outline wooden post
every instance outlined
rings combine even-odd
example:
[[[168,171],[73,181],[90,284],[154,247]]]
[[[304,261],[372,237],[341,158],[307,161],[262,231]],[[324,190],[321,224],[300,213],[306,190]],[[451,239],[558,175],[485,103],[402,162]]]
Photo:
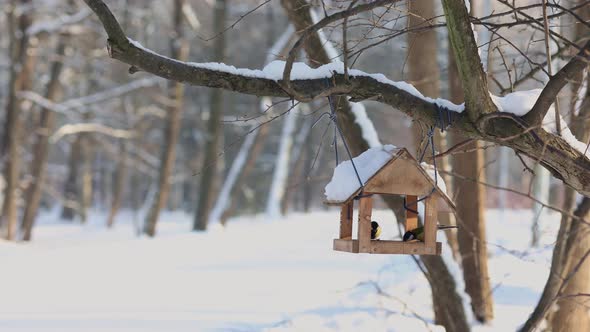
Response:
[[[425,206],[424,225],[424,242],[426,249],[428,253],[436,253],[436,244],[437,222],[437,218],[438,214],[436,197],[430,195],[424,202]]]
[[[371,252],[371,224],[372,202],[372,197],[370,196],[360,197],[359,204],[359,219],[358,230],[359,252],[362,253],[367,253]]]
[[[418,214],[412,211],[406,210],[405,231],[410,231],[416,229],[418,226]],[[417,202],[418,197],[416,196],[410,195],[406,195],[406,206],[410,209],[415,210],[413,211],[418,211]]]
[[[339,239],[352,239],[352,227],[353,211],[353,207],[354,201],[352,200],[347,203],[341,206],[340,221],[340,232]]]

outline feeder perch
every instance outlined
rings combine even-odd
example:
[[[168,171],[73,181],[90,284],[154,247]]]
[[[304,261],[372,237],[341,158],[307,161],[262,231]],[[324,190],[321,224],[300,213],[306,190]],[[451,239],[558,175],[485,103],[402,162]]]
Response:
[[[353,159],[364,185],[360,186],[350,161],[343,162],[336,169],[331,182],[326,187],[326,198],[325,204],[341,206],[339,239],[334,239],[333,250],[354,253],[430,255],[441,255],[441,242],[436,242],[437,224],[438,214],[455,211],[455,206],[444,190],[439,187],[443,183],[438,179],[439,185],[435,184],[434,174],[430,175],[410,153],[404,148],[396,148],[390,145],[370,149]],[[401,241],[377,240],[371,240],[371,220],[373,195],[394,195],[405,196],[408,208],[406,212],[405,231],[409,231],[418,227],[418,219],[416,213],[409,210],[417,211],[417,203],[418,197],[427,197],[422,201],[425,206],[423,219],[424,227],[424,242],[418,241],[405,242]],[[354,200],[358,200],[358,230],[357,239],[352,238]]]

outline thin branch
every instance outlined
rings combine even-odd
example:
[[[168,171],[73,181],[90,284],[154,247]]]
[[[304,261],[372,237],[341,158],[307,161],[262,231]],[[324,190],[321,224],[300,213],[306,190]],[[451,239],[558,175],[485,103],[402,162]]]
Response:
[[[226,32],[231,29],[232,29],[241,21],[246,17],[265,5],[270,2],[272,1],[270,0],[265,0],[265,1],[261,3],[252,9],[243,14],[240,15],[238,19],[218,33],[213,36],[208,38],[204,38],[200,37],[199,38],[204,41],[210,41],[218,37]]]
[[[568,82],[572,80],[583,70],[587,67],[590,60],[590,41],[588,41],[579,53],[574,57],[560,70],[554,75],[550,77],[549,81],[543,89],[534,106],[523,118],[531,126],[541,124],[546,114],[550,107],[555,101],[560,91]]]
[[[549,21],[547,17],[547,0],[543,0],[543,9],[544,35],[545,47],[547,59],[547,64],[549,77],[551,78],[553,70],[550,46],[550,32]],[[557,134],[561,135],[561,121],[559,113],[558,101],[556,98],[555,103],[555,118]]]
[[[284,89],[293,95],[298,95],[295,88],[292,86],[290,76],[294,61],[299,51],[303,46],[306,40],[313,34],[324,27],[332,23],[351,16],[399,1],[401,0],[378,0],[367,4],[363,4],[331,15],[324,18],[315,24],[306,29],[301,35],[299,39],[294,45],[288,54],[283,74],[283,79]],[[305,98],[297,98],[301,100]]]
[[[75,124],[68,124],[61,127],[50,137],[50,141],[53,145],[58,141],[65,136],[70,135],[86,132],[91,132],[98,133],[116,138],[128,139],[132,138],[136,136],[136,132],[128,130],[112,128],[98,123],[79,123]]]

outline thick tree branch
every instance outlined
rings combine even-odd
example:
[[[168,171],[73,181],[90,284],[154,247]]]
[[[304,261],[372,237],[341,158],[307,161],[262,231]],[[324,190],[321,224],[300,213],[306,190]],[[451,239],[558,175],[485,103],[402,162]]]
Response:
[[[315,34],[321,29],[332,23],[358,14],[367,11],[399,1],[401,0],[379,0],[347,9],[325,17],[317,23],[308,27],[301,35],[299,39],[290,51],[287,58],[283,74],[283,83],[287,91],[291,92],[293,88],[291,84],[290,76],[293,64],[298,53],[308,39]],[[296,94],[293,91],[292,94]]]
[[[444,0],[450,30],[454,36],[453,47],[463,69],[462,78],[466,99],[466,108],[464,113],[454,113],[451,129],[461,132],[465,137],[497,143],[511,148],[541,162],[556,178],[560,179],[582,194],[590,196],[590,160],[561,137],[551,134],[540,128],[523,133],[522,125],[511,119],[500,118],[488,120],[488,125],[479,132],[474,125],[481,115],[497,111],[488,94],[484,71],[483,72],[464,3],[459,0]],[[97,15],[105,27],[112,57],[130,65],[137,70],[145,71],[164,78],[199,86],[224,89],[251,95],[295,98],[283,88],[279,78],[262,71],[242,69],[218,64],[194,64],[174,60],[145,49],[138,44],[127,39],[115,18],[102,0],[84,0]],[[402,85],[389,81],[380,76],[371,76],[358,71],[352,71],[347,82],[342,72],[334,72],[328,81],[326,77],[289,80],[298,95],[306,99],[312,99],[332,94],[349,96],[354,100],[372,99],[387,104],[428,125],[435,125],[439,116],[436,105],[433,100],[419,97]]]
[[[478,52],[478,47],[473,34],[468,13],[464,0],[442,0],[451,44],[455,57],[462,84],[467,111],[471,120],[475,122],[478,117],[497,110],[490,97],[487,84],[487,76],[483,69]]]
[[[563,87],[588,66],[590,59],[590,41],[588,41],[577,55],[573,58],[560,70],[554,75],[550,79],[542,91],[534,106],[523,118],[531,126],[540,125],[542,122],[551,105],[555,102],[557,96]]]

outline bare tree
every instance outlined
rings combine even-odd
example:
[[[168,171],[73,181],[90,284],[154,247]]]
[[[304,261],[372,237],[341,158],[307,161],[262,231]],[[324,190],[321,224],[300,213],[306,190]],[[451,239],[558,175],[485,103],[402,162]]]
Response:
[[[154,236],[156,232],[156,226],[161,210],[167,201],[170,188],[170,176],[174,167],[176,154],[176,145],[180,129],[180,123],[183,107],[184,85],[178,82],[170,82],[169,95],[172,104],[167,111],[167,122],[165,132],[165,140],[161,151],[162,155],[158,181],[158,188],[150,209],[144,224],[143,232],[149,236]],[[188,59],[189,47],[188,42],[184,39],[183,24],[183,17],[182,8],[184,4],[185,0],[174,0],[173,20],[174,38],[171,39],[170,46],[172,57],[184,60]]]
[[[433,304],[435,315],[435,322],[442,325],[449,331],[469,331],[469,326],[463,308],[461,299],[457,293],[454,279],[441,257],[423,256],[421,261],[425,268],[425,275],[431,287]],[[350,103],[344,97],[336,98],[337,120],[345,134],[345,138],[351,150],[353,155],[358,155],[367,149],[369,145],[361,128],[356,120],[356,115],[352,112]],[[310,5],[304,0],[282,0],[283,6],[286,10],[297,31],[301,31],[304,33],[314,26],[310,13]],[[333,61],[328,55],[318,34],[314,32],[303,45],[313,67]],[[384,201],[395,214],[398,221],[402,223],[405,219],[403,203],[400,199],[389,196],[383,196]]]
[[[463,176],[453,178],[453,195],[456,203],[459,227],[457,234],[462,268],[466,291],[471,299],[471,307],[475,318],[481,322],[490,322],[493,318],[493,302],[487,265],[487,250],[485,226],[485,187],[479,182],[485,182],[485,169],[484,152],[481,148],[481,142],[474,141],[474,151],[454,155],[452,159],[453,172]],[[454,55],[449,53],[449,88],[451,101],[458,103],[464,99],[463,94],[462,82],[458,74],[458,70]],[[465,141],[466,137],[460,133],[456,132],[451,135],[451,144],[459,144]],[[477,5],[473,1],[471,11]],[[478,181],[471,181],[465,179],[475,179]]]
[[[113,226],[115,221],[115,217],[120,208],[122,204],[123,197],[124,185],[126,183],[127,179],[128,168],[127,163],[127,155],[128,153],[127,142],[122,141],[120,144],[121,148],[121,153],[119,163],[118,161],[114,182],[114,186],[112,196],[112,201],[111,206],[107,220],[107,225],[109,228]]]
[[[22,124],[20,113],[21,103],[17,102],[16,93],[21,90],[28,90],[31,84],[32,56],[28,54],[29,36],[26,31],[32,23],[31,0],[13,0],[9,17],[10,53],[11,63],[9,89],[6,107],[6,113],[3,139],[0,148],[0,155],[4,160],[5,192],[2,211],[2,218],[6,225],[7,233],[6,238],[13,241],[16,237],[17,223],[17,197],[19,188],[20,170],[20,159],[19,152]],[[18,15],[17,11],[22,6],[22,11]]]
[[[37,139],[33,148],[33,160],[31,163],[31,175],[32,181],[26,192],[25,199],[25,207],[21,225],[23,235],[23,240],[30,241],[32,236],[32,231],[41,199],[42,189],[44,184],[47,161],[49,149],[49,136],[54,126],[56,113],[44,107],[41,111],[41,116],[37,131]],[[60,37],[58,43],[56,50],[56,59],[53,63],[50,70],[50,79],[47,85],[46,96],[47,99],[53,101],[57,98],[60,88],[59,80],[63,69],[63,59],[67,42],[66,37]]]
[[[211,91],[208,125],[206,150],[199,191],[198,203],[193,224],[193,230],[201,231],[206,230],[210,211],[212,207],[216,182],[219,173],[218,166],[219,157],[218,152],[222,133],[221,128],[221,118],[223,114],[223,95],[221,90],[217,89]],[[225,26],[225,20],[227,13],[227,0],[216,0],[214,11],[214,34],[215,34],[213,59],[219,62],[223,62],[225,55],[225,34],[222,33]]]
[[[377,0],[358,4],[354,1],[348,8],[340,9],[313,24],[307,24],[302,32],[299,40],[290,51],[281,77],[268,73],[191,64],[173,60],[149,51],[130,42],[106,5],[101,0],[84,0],[98,16],[107,32],[112,57],[139,69],[165,78],[200,86],[219,88],[254,95],[262,95],[293,98],[304,102],[329,95],[348,96],[355,101],[369,99],[386,104],[429,126],[436,125],[440,112],[464,111],[460,113],[449,113],[452,118],[450,130],[461,134],[466,138],[490,142],[508,147],[539,162],[556,177],[583,195],[590,193],[590,160],[583,151],[576,147],[577,143],[543,125],[543,120],[562,88],[585,68],[590,57],[590,41],[581,46],[575,45],[577,52],[563,67],[552,76],[542,90],[534,105],[525,115],[519,116],[512,113],[498,111],[489,93],[486,74],[482,67],[468,12],[464,2],[459,0],[443,0],[444,16],[466,104],[461,108],[446,101],[425,98],[405,86],[358,70],[351,73],[348,69],[331,67],[331,71],[326,75],[304,77],[291,75],[295,58],[303,47],[318,30],[352,16],[396,3],[396,0]],[[422,261],[429,271],[427,275],[433,289],[433,299],[443,299],[455,286],[440,257],[423,257]],[[469,327],[456,325],[466,320],[448,314],[452,310],[463,310],[454,299],[447,299],[446,307],[434,307],[437,318],[444,310],[449,320],[447,330],[464,331]],[[347,113],[339,109],[338,116],[350,145],[356,152],[363,151],[354,141],[360,141],[358,131],[344,126],[355,122],[346,120]],[[525,22],[515,21],[510,24],[537,24],[538,20],[532,19]]]

